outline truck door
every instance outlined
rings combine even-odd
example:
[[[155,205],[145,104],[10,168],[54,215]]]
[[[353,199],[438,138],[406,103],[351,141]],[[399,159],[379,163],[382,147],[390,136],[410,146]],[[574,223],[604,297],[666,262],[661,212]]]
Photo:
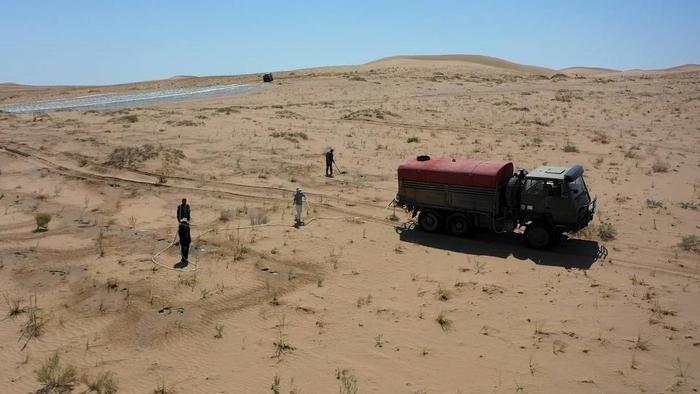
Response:
[[[568,191],[565,184],[561,181],[557,180],[547,180],[544,184],[544,189],[545,195],[544,200],[545,210],[552,218],[555,224],[572,223],[576,222],[576,210],[572,200],[568,194]]]
[[[538,179],[526,179],[521,197],[521,205],[520,209],[525,220],[539,218],[544,213],[545,205],[544,180]]]

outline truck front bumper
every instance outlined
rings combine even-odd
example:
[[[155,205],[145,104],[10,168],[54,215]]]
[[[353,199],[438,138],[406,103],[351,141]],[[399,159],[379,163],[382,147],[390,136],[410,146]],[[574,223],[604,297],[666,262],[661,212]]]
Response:
[[[592,220],[594,216],[596,210],[597,202],[597,197],[595,197],[591,203],[586,206],[586,211],[574,226],[573,231],[577,231],[582,229],[586,227]]]

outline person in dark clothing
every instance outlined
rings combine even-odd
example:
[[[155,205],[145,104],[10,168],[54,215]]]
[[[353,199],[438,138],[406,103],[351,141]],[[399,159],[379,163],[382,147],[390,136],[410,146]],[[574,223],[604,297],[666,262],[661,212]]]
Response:
[[[187,203],[187,199],[183,197],[182,201],[182,204],[177,206],[177,219],[180,223],[183,218],[187,219],[188,223],[191,221],[190,211],[190,207]]]
[[[325,176],[328,177],[333,177],[334,152],[334,151],[335,150],[331,149],[326,152],[325,156],[326,162],[326,168],[325,172],[326,172]]]
[[[191,242],[190,228],[187,218],[181,219],[178,231],[178,235],[181,248],[181,256],[183,262],[188,262],[189,247]]]

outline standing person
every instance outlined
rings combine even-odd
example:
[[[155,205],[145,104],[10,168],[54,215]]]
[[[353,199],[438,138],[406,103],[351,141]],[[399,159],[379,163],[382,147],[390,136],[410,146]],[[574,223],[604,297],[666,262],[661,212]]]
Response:
[[[297,187],[294,195],[293,200],[295,207],[295,225],[298,226],[303,224],[302,215],[303,201],[307,199],[301,188]]]
[[[187,218],[182,218],[180,222],[178,232],[179,240],[181,248],[181,261],[187,264],[188,260],[189,249],[191,241],[190,228]]]
[[[332,148],[327,151],[325,155],[326,165],[325,176],[328,177],[333,177],[333,167],[332,167],[334,163],[334,151]]]
[[[190,211],[190,207],[187,203],[187,199],[183,197],[181,205],[178,205],[177,210],[177,219],[179,223],[184,217],[189,223],[191,220]]]

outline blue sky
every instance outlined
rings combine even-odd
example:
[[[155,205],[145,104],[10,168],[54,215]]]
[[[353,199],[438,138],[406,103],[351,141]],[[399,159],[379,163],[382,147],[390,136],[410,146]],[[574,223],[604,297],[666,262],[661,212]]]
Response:
[[[584,65],[622,69],[639,68],[661,68],[690,63],[700,63],[700,0],[543,1],[332,1],[140,1],[74,0],[20,1],[0,0],[2,45],[0,63],[0,81],[33,84],[104,84],[164,78],[176,75],[228,75],[331,65],[364,63],[382,57],[403,54],[478,54],[499,57],[515,62],[557,68]]]

